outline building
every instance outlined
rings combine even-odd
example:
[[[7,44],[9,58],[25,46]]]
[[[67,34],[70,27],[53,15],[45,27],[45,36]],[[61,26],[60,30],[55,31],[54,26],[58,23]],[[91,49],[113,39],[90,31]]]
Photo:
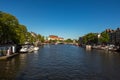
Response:
[[[116,33],[116,44],[120,44],[120,28],[117,28]]]
[[[50,35],[48,38],[48,40],[59,40],[63,41],[64,39],[64,38],[56,36],[57,35]]]
[[[110,41],[108,41],[112,44],[115,44],[116,40],[116,35],[115,30],[110,29],[106,29],[106,31],[109,35]]]
[[[52,35],[51,34],[48,38],[48,40],[58,40],[58,36]]]
[[[59,36],[58,40],[63,41],[64,41],[64,38],[60,37]]]
[[[110,40],[110,42],[111,44],[120,45],[120,28],[115,29],[117,30],[107,29],[106,32],[108,32]]]

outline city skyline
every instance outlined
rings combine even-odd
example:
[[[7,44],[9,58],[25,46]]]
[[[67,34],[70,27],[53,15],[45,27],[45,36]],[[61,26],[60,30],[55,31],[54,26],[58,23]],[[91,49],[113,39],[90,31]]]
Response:
[[[0,11],[6,12],[16,16],[20,23],[25,25],[28,29],[28,31],[32,31],[34,32],[45,36],[54,35],[60,36],[66,38],[78,39],[78,37],[82,36],[90,32],[101,32],[108,28],[115,29],[120,26],[120,18],[119,13],[120,15],[120,8],[119,10],[120,4],[119,6],[120,1],[118,0],[100,0],[102,1],[94,0],[33,0],[14,0],[10,1],[6,0],[1,0],[0,3]]]

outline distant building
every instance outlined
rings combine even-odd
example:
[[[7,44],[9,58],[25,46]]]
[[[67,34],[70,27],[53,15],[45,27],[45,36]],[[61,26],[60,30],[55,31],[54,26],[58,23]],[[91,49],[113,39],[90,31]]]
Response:
[[[48,40],[58,40],[58,36],[52,35],[51,34],[48,38]]]
[[[120,44],[120,28],[117,28],[116,33],[116,43],[119,44]]]
[[[60,37],[57,39],[63,41],[65,39],[61,37]]]
[[[50,35],[48,38],[48,40],[59,40],[63,41],[64,39],[64,38],[56,36],[57,35]]]
[[[106,32],[110,33],[109,34],[110,42],[112,44],[120,45],[120,28],[115,29],[117,30],[107,29],[106,28]]]
[[[106,31],[109,35],[110,41],[109,40],[110,43],[115,44],[116,41],[115,30],[110,29],[106,29]]]

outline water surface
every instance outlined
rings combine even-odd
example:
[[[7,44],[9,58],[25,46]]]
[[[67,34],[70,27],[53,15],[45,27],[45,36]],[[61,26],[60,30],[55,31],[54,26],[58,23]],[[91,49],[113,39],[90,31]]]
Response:
[[[43,48],[42,46],[38,52],[29,53],[25,54],[21,54],[13,58],[8,60],[0,61],[0,80],[120,80],[120,53],[101,51],[103,50],[86,50],[83,48],[71,45],[44,45]]]

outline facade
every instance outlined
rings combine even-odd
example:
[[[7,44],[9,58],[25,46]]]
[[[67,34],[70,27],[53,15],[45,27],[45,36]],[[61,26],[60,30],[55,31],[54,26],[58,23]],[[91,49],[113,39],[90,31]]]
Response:
[[[48,40],[58,40],[58,36],[52,35],[51,34],[48,38]]]
[[[119,44],[120,44],[120,28],[117,28],[116,33],[116,43]]]
[[[106,31],[109,35],[110,41],[111,44],[115,44],[116,40],[116,32],[115,34],[116,31],[111,29],[107,29]]]
[[[109,29],[105,30],[109,33],[110,41],[111,44],[120,45],[120,28],[118,28],[115,30]]]
[[[63,41],[64,39],[64,38],[56,36],[57,35],[50,35],[48,38],[48,40],[59,40]]]
[[[57,39],[63,41],[65,39],[61,37],[58,38],[60,39]]]

